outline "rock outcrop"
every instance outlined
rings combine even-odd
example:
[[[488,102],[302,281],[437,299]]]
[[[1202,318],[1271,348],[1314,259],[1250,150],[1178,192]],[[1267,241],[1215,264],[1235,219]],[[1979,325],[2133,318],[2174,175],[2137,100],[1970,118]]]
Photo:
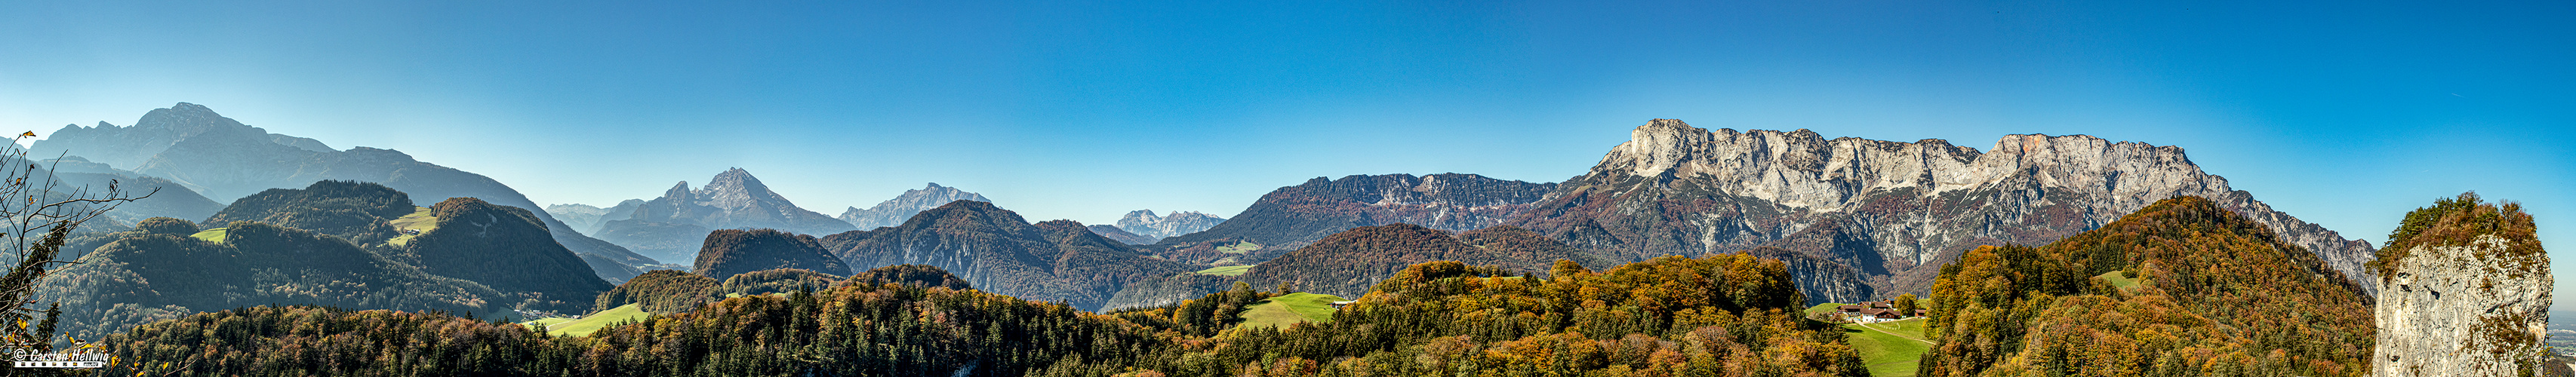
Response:
[[[992,201],[979,194],[939,185],[935,183],[929,183],[924,189],[908,190],[895,198],[882,202],[864,210],[854,207],[849,207],[837,218],[854,226],[859,230],[867,230],[882,227],[898,226],[920,212],[945,205],[958,200],[968,200],[988,203]]]
[[[1262,249],[1238,260],[1249,264],[1287,253],[1328,236],[1355,228],[1402,223],[1449,231],[1466,231],[1499,225],[1538,202],[1559,186],[1554,183],[1535,183],[1495,179],[1472,174],[1449,173],[1420,176],[1405,174],[1347,176],[1339,179],[1314,178],[1299,185],[1275,189],[1235,216],[1206,230],[1167,238],[1155,244],[1160,249],[1178,250],[1209,242],[1252,242]]]
[[[1151,210],[1130,211],[1115,223],[1118,228],[1137,235],[1151,238],[1150,243],[1165,238],[1202,231],[1224,222],[1224,218],[1193,211],[1176,212],[1168,216],[1159,216]]]
[[[2543,347],[2554,280],[2550,272],[2550,260],[2534,235],[2532,219],[2515,204],[2494,205],[2483,203],[2472,193],[2409,213],[2373,264],[2381,276],[2375,315],[2378,327],[2376,348],[2371,362],[2375,377],[2539,375],[2547,350]]]
[[[696,260],[696,248],[707,234],[703,231],[677,232],[671,230],[708,229],[774,229],[803,234],[826,234],[854,230],[848,223],[799,207],[771,190],[745,170],[734,168],[717,175],[704,186],[692,190],[686,182],[679,182],[661,197],[642,203],[625,219],[605,221],[600,233],[603,239],[666,260]]]
[[[2224,178],[2201,171],[2178,147],[2111,141],[2089,136],[2010,135],[1985,152],[1935,139],[1907,142],[1844,138],[1827,139],[1811,131],[1700,129],[1672,119],[1656,119],[1632,131],[1632,139],[1613,148],[1592,170],[1556,186],[1552,194],[1509,222],[1586,249],[1599,250],[1629,262],[1664,255],[1698,255],[1772,246],[1845,265],[1849,269],[1820,266],[1812,271],[1846,271],[1855,275],[1821,280],[1866,282],[1866,286],[1808,286],[1808,297],[1819,302],[1850,302],[1924,291],[1942,262],[1978,245],[2043,244],[2102,225],[2156,201],[2177,196],[2201,196],[2274,229],[2283,238],[2309,249],[2355,281],[2371,281],[2362,266],[2374,250],[2368,245],[2271,209],[2246,192],[2230,189]]]

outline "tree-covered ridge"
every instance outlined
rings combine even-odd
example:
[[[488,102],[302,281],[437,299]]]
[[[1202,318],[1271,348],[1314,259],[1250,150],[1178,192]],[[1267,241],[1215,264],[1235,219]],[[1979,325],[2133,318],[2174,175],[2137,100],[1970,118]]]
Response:
[[[335,236],[249,221],[232,223],[223,244],[186,236],[197,227],[182,220],[158,218],[145,221],[143,230],[115,233],[117,238],[75,264],[49,275],[37,289],[41,301],[61,301],[65,334],[89,340],[139,324],[185,316],[195,313],[257,305],[320,305],[407,310],[431,310],[500,315],[512,308],[508,295],[474,282],[429,274],[414,267],[362,249]]]
[[[2185,196],[2159,201],[2106,226],[2039,247],[2008,246],[1976,248],[1944,268],[1933,288],[1934,307],[1926,331],[1941,341],[1922,361],[1921,376],[2023,375],[2032,374],[2103,376],[2170,375],[2259,375],[2354,376],[2366,374],[2375,334],[2367,299],[2358,287],[2311,253],[2276,238],[2268,228],[2201,198]],[[2145,281],[2134,288],[2120,288],[2094,276],[2115,272]]]
[[[1261,263],[1243,276],[1242,280],[1261,287],[1286,283],[1298,290],[1353,298],[1368,292],[1370,287],[1412,265],[1432,261],[1458,261],[1470,264],[1500,266],[1517,271],[1544,272],[1557,260],[1592,260],[1575,254],[1576,250],[1519,228],[1501,227],[1479,230],[1456,236],[1445,231],[1409,224],[1400,223],[1380,226],[1361,227],[1338,233],[1283,256]],[[1474,245],[1462,240],[1475,240]]]
[[[384,222],[415,212],[410,195],[376,183],[349,181],[322,180],[315,182],[303,189],[270,189],[237,200],[206,220],[204,224],[227,224],[237,221],[254,221],[339,236],[355,244],[364,245],[380,243],[397,235],[396,230]]]
[[[312,308],[246,308],[156,323],[106,340],[117,357],[146,363],[170,362],[174,371],[199,375],[395,375],[573,376],[679,375],[770,376],[805,375],[928,375],[1013,376],[1038,374],[1046,366],[1082,360],[1135,360],[1149,351],[1171,349],[1170,340],[1136,324],[1067,307],[974,291],[882,285],[852,285],[821,292],[749,296],[724,300],[687,313],[654,317],[641,323],[603,329],[586,337],[546,337],[523,326],[472,321],[442,315]],[[122,376],[133,369],[116,367],[103,373]]]
[[[2531,217],[2522,210],[2520,203],[2508,202],[2489,204],[2472,191],[2453,198],[2437,200],[2433,206],[2418,208],[2405,215],[2398,228],[2392,231],[2370,267],[2376,269],[2382,281],[2390,280],[2413,248],[2427,246],[2437,247],[2469,245],[2482,235],[2492,235],[2504,241],[2506,246],[2499,255],[2479,255],[2480,260],[2511,260],[2523,262],[2518,267],[2526,271],[2508,271],[2513,274],[2548,269],[2545,252],[2536,237],[2536,226]]]
[[[116,356],[198,375],[395,374],[444,375],[721,375],[744,376],[843,375],[1086,376],[1114,375],[1229,376],[1563,374],[1622,376],[1857,376],[1866,374],[1852,348],[1828,325],[1798,318],[1795,305],[1801,300],[1781,262],[1736,253],[1695,258],[1669,257],[1595,273],[1570,262],[1557,265],[1554,279],[1539,279],[1453,262],[1422,263],[1400,272],[1329,322],[1233,329],[1242,308],[1283,292],[1255,292],[1248,285],[1174,306],[1097,316],[1071,307],[973,291],[909,284],[847,284],[824,291],[738,297],[577,337],[545,337],[525,327],[432,315],[305,308],[248,308],[155,323],[106,341]],[[946,275],[934,268],[896,267],[860,275]],[[640,282],[701,276],[658,271],[635,279]],[[122,376],[129,368],[103,371]]]
[[[1130,246],[1104,238],[1071,221],[1051,221],[1032,225],[1017,214],[986,202],[959,200],[921,213],[899,226],[840,233],[820,238],[820,242],[854,269],[907,264],[938,266],[981,290],[1034,300],[1062,302],[1088,309],[1100,308],[1112,295],[1132,282],[1204,268],[1144,256]]]
[[[782,268],[737,274],[724,280],[719,289],[727,294],[748,295],[782,293],[810,290],[824,290],[839,284],[844,280],[841,276],[794,268]]]
[[[431,207],[437,222],[434,230],[416,236],[398,250],[428,273],[474,281],[512,295],[523,309],[561,312],[576,311],[588,307],[599,294],[614,287],[599,277],[589,264],[555,241],[542,221],[525,209],[491,204],[474,198],[450,198]]]
[[[628,304],[639,304],[643,310],[653,313],[674,313],[688,311],[723,298],[720,282],[701,275],[675,270],[654,270],[638,276],[603,293],[596,297],[591,312],[602,311]]]
[[[855,274],[845,280],[843,284],[868,285],[894,284],[910,286],[946,288],[956,290],[964,290],[973,289],[969,283],[944,270],[928,265],[905,264],[875,268]]]
[[[692,270],[713,279],[723,280],[742,273],[783,268],[803,269],[835,275],[843,275],[851,272],[844,262],[824,249],[815,237],[769,229],[744,230],[736,229],[725,229],[708,232]]]

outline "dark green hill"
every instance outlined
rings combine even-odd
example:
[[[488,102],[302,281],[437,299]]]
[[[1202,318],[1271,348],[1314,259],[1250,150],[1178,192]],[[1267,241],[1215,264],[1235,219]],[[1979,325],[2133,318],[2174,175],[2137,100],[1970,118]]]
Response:
[[[925,265],[904,264],[874,268],[854,275],[845,280],[844,284],[874,285],[891,284],[926,287],[937,287],[960,290],[973,289],[970,284],[950,273],[937,267]]]
[[[437,218],[435,229],[413,237],[399,249],[429,273],[474,281],[510,294],[528,308],[551,311],[576,311],[586,307],[601,293],[614,287],[601,279],[582,259],[555,242],[540,220],[524,209],[490,204],[474,198],[452,198],[432,206],[432,215]]]
[[[381,243],[397,235],[396,230],[385,223],[414,212],[416,208],[407,194],[376,183],[325,180],[315,182],[303,189],[270,189],[237,200],[204,222],[208,224],[227,224],[237,221],[255,221],[339,236],[355,244],[365,245]]]
[[[724,298],[718,281],[700,275],[674,270],[657,270],[644,273],[598,296],[595,300],[591,312],[606,310],[628,304],[641,304],[642,309],[651,313],[674,313],[692,310],[699,306]]]
[[[907,264],[929,265],[944,269],[982,290],[1032,300],[1062,302],[1081,308],[1099,308],[1109,297],[1132,281],[1194,270],[1191,266],[1144,256],[1128,246],[1093,234],[1078,223],[1059,220],[1033,226],[1014,213],[985,202],[959,200],[918,214],[900,226],[840,233],[822,238],[821,242],[855,269]]]
[[[2357,376],[2367,373],[2375,329],[2368,300],[2361,289],[2314,254],[2276,237],[2270,229],[2203,198],[2186,196],[2159,201],[2109,224],[2039,247],[2009,246],[1976,248],[1943,268],[1933,287],[1933,311],[1925,332],[1941,341],[1922,361],[1922,375],[2015,375],[2049,372],[2092,376],[2234,374],[2240,371],[2313,376]],[[2131,288],[2103,277],[2114,275],[2139,282]]]
[[[824,249],[815,237],[769,229],[746,230],[724,229],[711,232],[706,236],[692,271],[716,280],[724,280],[741,273],[775,269],[801,269],[835,275],[847,275],[851,271],[842,261]]]
[[[734,295],[753,295],[822,290],[841,284],[844,279],[840,276],[802,269],[782,268],[736,274],[724,280],[719,289],[727,294]]]
[[[335,236],[255,222],[232,223],[222,244],[190,237],[198,228],[182,220],[158,218],[145,221],[140,230],[116,233],[117,240],[104,245],[75,264],[48,275],[39,288],[40,301],[61,301],[63,331],[78,338],[92,339],[139,324],[202,312],[260,305],[326,305],[357,309],[435,310],[501,316],[510,308],[506,295],[475,282],[433,275],[366,251]]]

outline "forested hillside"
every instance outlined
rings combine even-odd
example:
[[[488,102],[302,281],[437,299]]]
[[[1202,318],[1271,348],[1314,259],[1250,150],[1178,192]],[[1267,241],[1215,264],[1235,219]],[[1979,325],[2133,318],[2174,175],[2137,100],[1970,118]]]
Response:
[[[1927,332],[1941,341],[1921,362],[1921,376],[2024,375],[2047,373],[2088,376],[2243,375],[2357,376],[2367,373],[2375,329],[2368,299],[2357,286],[2312,253],[2277,238],[2270,229],[2203,198],[2186,196],[2160,201],[2103,227],[2039,247],[2009,246],[1976,248],[1942,269],[1932,294],[1935,301]],[[2130,288],[2111,280],[2110,273],[2140,282]]]
[[[1085,376],[1537,375],[1578,373],[1611,376],[1858,376],[1867,374],[1839,331],[1796,314],[1801,298],[1782,263],[1736,253],[1695,258],[1666,257],[1595,273],[1571,262],[1557,264],[1548,280],[1452,262],[1423,263],[1399,272],[1328,322],[1234,329],[1242,307],[1284,292],[1256,292],[1247,285],[1173,306],[1098,315],[1064,306],[947,287],[907,284],[848,284],[825,291],[739,297],[578,337],[547,337],[527,328],[436,315],[309,308],[248,308],[160,322],[105,340],[119,360],[138,360],[150,370],[124,365],[104,371],[116,375],[140,372],[216,375],[323,374],[528,375],[862,375]],[[940,280],[936,269],[898,267],[861,273],[860,278],[878,282]],[[676,272],[658,271],[635,279],[648,282]]]
[[[141,324],[198,313],[258,305],[320,305],[417,311],[429,310],[496,315],[506,314],[515,302],[505,294],[472,281],[433,275],[366,251],[335,236],[255,222],[233,222],[220,242],[193,237],[200,229],[182,219],[158,218],[146,220],[138,230],[112,234],[116,239],[75,264],[52,273],[38,288],[37,302],[61,302],[61,332],[82,339],[94,339]]]

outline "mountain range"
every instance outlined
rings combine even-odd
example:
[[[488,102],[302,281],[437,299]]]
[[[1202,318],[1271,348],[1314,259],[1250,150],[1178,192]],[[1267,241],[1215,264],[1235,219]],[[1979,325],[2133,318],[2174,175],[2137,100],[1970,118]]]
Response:
[[[968,200],[982,202],[992,201],[979,194],[939,185],[935,183],[929,183],[924,189],[908,190],[898,196],[863,210],[856,207],[850,207],[837,217],[860,230],[867,230],[900,225],[918,213],[959,200]]]
[[[96,127],[65,126],[31,145],[31,156],[68,155],[169,181],[220,203],[274,188],[300,188],[318,180],[345,180],[373,182],[412,194],[414,205],[428,206],[451,197],[470,197],[501,205],[525,209],[544,223],[551,237],[566,248],[610,263],[601,265],[601,275],[624,279],[662,262],[633,253],[622,247],[583,235],[550,216],[519,192],[485,176],[420,161],[395,150],[359,147],[338,151],[316,140],[272,133],[219,115],[207,107],[183,102],[168,108],[151,110],[130,127],[100,122]]]
[[[1547,196],[1558,185],[1494,179],[1472,174],[1449,173],[1420,176],[1405,174],[1347,176],[1339,179],[1315,178],[1301,184],[1272,191],[1235,216],[1205,230],[1163,239],[1154,245],[1161,250],[1185,250],[1199,245],[1252,243],[1259,249],[1241,261],[1251,263],[1298,249],[1308,243],[1352,228],[1403,223],[1450,231],[1467,231],[1500,224]]]
[[[772,191],[746,170],[734,168],[716,175],[705,185],[693,190],[685,180],[667,190],[663,196],[641,203],[624,219],[603,221],[600,238],[664,260],[694,261],[699,247],[709,232],[716,229],[755,229],[764,228],[804,234],[827,234],[853,230],[849,223],[798,207],[782,196]]]
[[[1033,300],[1059,302],[1087,310],[1097,310],[1119,290],[1131,282],[1198,269],[1190,265],[1149,257],[1128,245],[1099,236],[1080,224],[1066,219],[1031,224],[1015,213],[982,201],[960,200],[917,214],[901,225],[822,236],[821,243],[855,270],[907,264],[928,265],[948,271],[980,290]]]
[[[2203,172],[2177,147],[2110,141],[2088,136],[2009,135],[1985,151],[1933,139],[1905,142],[1844,138],[1826,139],[1811,131],[1703,130],[1673,119],[1656,119],[1632,131],[1632,139],[1613,148],[1590,171],[1572,178],[1507,222],[1619,260],[1635,261],[1662,255],[1720,253],[1769,246],[1827,262],[1798,271],[1802,279],[1840,283],[1805,286],[1809,299],[1821,302],[1852,302],[1925,291],[1941,264],[1978,245],[2043,244],[2099,227],[2158,200],[2179,196],[2201,196],[2272,229],[2283,238],[2318,255],[2327,265],[2357,281],[2370,281],[2361,266],[2375,251],[2370,245],[2270,209],[2246,192],[2229,189],[2226,179]]]
[[[1151,209],[1129,212],[1116,221],[1116,227],[1131,234],[1151,238],[1155,241],[1165,238],[1203,231],[1224,222],[1224,218],[1193,211],[1176,212],[1168,216],[1159,216]],[[1143,242],[1149,244],[1154,242]]]

